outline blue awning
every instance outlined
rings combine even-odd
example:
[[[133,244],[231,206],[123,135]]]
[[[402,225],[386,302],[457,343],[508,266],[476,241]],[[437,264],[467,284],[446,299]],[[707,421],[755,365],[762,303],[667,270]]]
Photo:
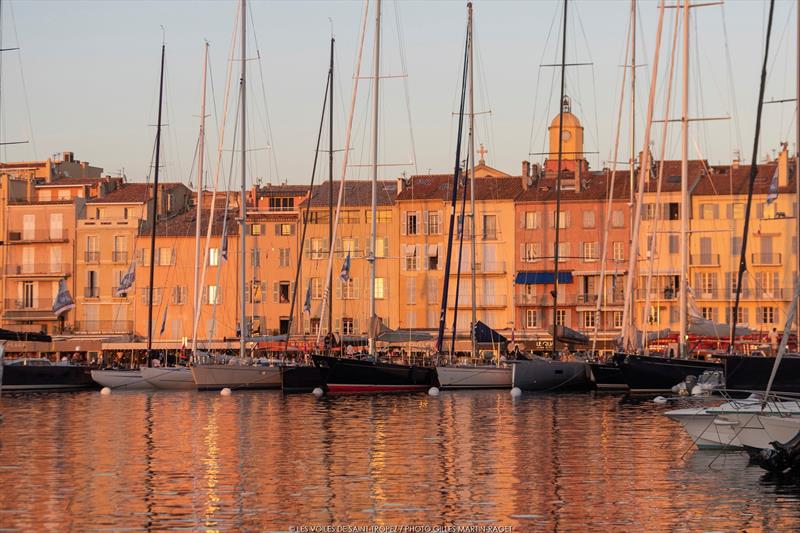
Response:
[[[554,273],[551,271],[521,271],[516,274],[515,283],[518,284],[553,284],[555,279]],[[559,272],[559,284],[573,283],[573,279],[572,272]]]

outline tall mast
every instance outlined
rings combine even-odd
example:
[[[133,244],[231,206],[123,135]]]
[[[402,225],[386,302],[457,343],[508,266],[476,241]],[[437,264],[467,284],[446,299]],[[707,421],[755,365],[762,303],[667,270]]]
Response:
[[[372,175],[371,198],[371,245],[372,255],[370,262],[370,298],[369,307],[370,317],[369,340],[369,352],[371,356],[375,357],[375,328],[373,324],[376,320],[375,297],[376,261],[375,257],[376,245],[376,232],[377,228],[376,219],[378,156],[378,130],[379,96],[380,64],[380,44],[381,0],[376,0],[376,7],[373,80],[373,113],[372,136]]]
[[[800,273],[800,1],[796,7],[796,37],[797,41],[796,46],[797,60],[796,85],[796,100],[797,108],[795,120],[796,126],[795,166],[796,198],[796,203],[795,214],[797,224],[796,231],[797,260],[796,271]],[[797,317],[796,346],[796,350],[800,350],[800,313]]]
[[[688,137],[689,75],[689,41],[690,9],[689,0],[684,0],[683,5],[683,66],[681,128],[682,132],[681,149],[681,184],[680,257],[681,263],[680,296],[679,300],[680,314],[680,325],[679,352],[681,357],[688,356],[686,343],[688,311],[688,295],[687,291],[689,258],[689,219],[691,208],[688,190]]]
[[[636,161],[635,133],[636,95],[635,91],[636,83],[636,25],[637,21],[636,4],[636,0],[631,0],[631,61],[630,68],[631,72],[630,81],[630,151],[629,167],[630,171],[629,177],[630,183],[630,202],[631,214],[634,209],[634,172]],[[631,234],[632,239],[634,234]]]
[[[197,333],[198,319],[200,307],[200,259],[201,255],[200,248],[202,202],[204,164],[205,124],[206,89],[208,56],[209,43],[205,42],[204,46],[203,63],[203,78],[201,94],[200,130],[199,134],[198,157],[197,192],[195,250],[194,291],[193,298],[194,304],[193,313],[194,315],[191,347],[193,360],[197,359]]]
[[[554,265],[553,311],[552,334],[553,341],[552,351],[556,353],[557,345],[557,322],[558,310],[559,266],[560,222],[561,190],[561,176],[563,149],[563,123],[565,88],[566,48],[567,14],[567,0],[564,0],[563,15],[561,68],[560,99],[559,102],[560,107],[559,118],[558,141],[557,169],[556,180],[556,206],[554,218],[555,222]]]
[[[160,149],[163,93],[165,50],[165,43],[162,42],[159,93],[158,116],[157,120],[155,162],[152,206],[150,219],[151,227],[150,260],[148,295],[147,356],[148,366],[150,363],[152,352],[153,318],[154,270],[155,263],[156,237],[156,231],[158,207],[158,187],[160,163]]]
[[[241,265],[240,288],[240,357],[244,358],[246,353],[245,342],[247,331],[246,302],[245,298],[247,281],[246,276],[246,260],[247,256],[245,243],[246,235],[246,115],[246,0],[241,0],[241,78],[240,82],[241,98],[241,166],[240,227],[240,261]]]
[[[329,76],[329,130],[328,135],[329,145],[328,149],[329,161],[329,201],[328,205],[329,217],[328,216],[329,224],[328,228],[329,232],[329,249],[333,249],[333,230],[334,216],[333,212],[334,180],[333,172],[334,160],[333,143],[334,121],[333,105],[334,89],[334,52],[335,40],[331,36],[330,51]],[[333,302],[332,298],[328,298],[328,333],[333,333]],[[333,271],[330,270],[327,282],[329,287],[333,287]]]
[[[468,168],[470,184],[471,238],[471,326],[470,331],[472,358],[477,358],[477,341],[475,333],[477,320],[476,305],[476,231],[475,206],[475,191],[474,187],[475,173],[475,163],[474,159],[475,149],[474,122],[474,104],[473,65],[474,61],[473,34],[473,20],[472,3],[468,2],[468,74],[469,96],[468,105],[470,121],[469,126]]]

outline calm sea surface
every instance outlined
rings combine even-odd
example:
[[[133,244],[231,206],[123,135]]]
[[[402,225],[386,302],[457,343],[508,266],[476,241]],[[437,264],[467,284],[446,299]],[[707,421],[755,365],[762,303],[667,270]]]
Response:
[[[507,391],[443,392],[437,399],[424,395],[334,397],[318,400],[309,394],[285,396],[279,392],[236,392],[230,397],[194,392],[118,393],[105,397],[96,392],[68,394],[3,395],[0,404],[0,529],[21,531],[150,530],[181,529],[287,531],[293,526],[376,524],[392,526],[423,526],[472,525],[513,526],[513,531],[796,531],[800,529],[800,482],[770,479],[741,455],[695,451],[680,427],[659,414],[665,409],[650,402],[633,403],[611,395],[526,395],[514,401]]]

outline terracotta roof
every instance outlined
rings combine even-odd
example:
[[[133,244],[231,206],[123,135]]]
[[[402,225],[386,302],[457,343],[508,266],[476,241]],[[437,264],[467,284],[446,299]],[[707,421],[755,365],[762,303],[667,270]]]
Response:
[[[371,205],[371,181],[350,181],[345,183],[343,202],[343,207],[367,207]],[[397,182],[393,180],[380,180],[377,186],[377,206],[389,206],[394,205],[397,195]],[[329,203],[329,181],[315,187],[310,199],[312,208],[327,207]],[[340,183],[335,182],[333,188],[333,205],[337,205]],[[309,199],[305,199],[300,205],[308,208]]]
[[[63,186],[71,186],[92,185],[110,180],[106,177],[93,178],[83,177],[60,177],[49,183],[42,184],[39,186],[48,186],[52,187]]]
[[[116,190],[112,191],[101,197],[91,199],[86,203],[95,204],[118,203],[143,203],[150,198],[152,188],[151,184],[141,183],[126,183]],[[160,192],[169,191],[183,184],[178,183],[160,183]]]
[[[196,225],[196,210],[191,210],[169,218],[160,220],[157,225],[156,230],[157,237],[189,237],[194,238]],[[225,220],[225,210],[220,208],[214,210],[214,221],[212,225],[212,236],[222,236],[223,224]],[[239,229],[239,224],[237,220],[238,212],[228,211],[227,216],[227,225],[226,232],[229,236],[234,235],[238,235]],[[203,236],[206,234],[210,210],[204,210],[201,215],[201,232]],[[143,234],[149,234],[149,231],[145,230]]]
[[[453,174],[436,174],[434,175],[420,175],[412,176],[407,182],[402,191],[398,196],[398,201],[425,200],[438,199],[444,201],[450,201],[452,196],[452,188]],[[475,194],[476,200],[513,200],[523,191],[522,179],[518,177],[484,177],[475,179]],[[466,199],[470,199],[470,191],[468,186]]]
[[[285,196],[303,196],[307,194],[310,188],[308,185],[284,184],[279,185],[266,185],[258,187],[258,197]]]
[[[582,178],[582,187],[580,191],[564,189],[564,178],[562,177],[561,201],[565,202],[584,201],[590,201],[594,202],[608,198],[608,189],[610,184],[612,171],[591,172]],[[556,201],[555,178],[553,171],[553,176],[544,177],[536,181],[516,198],[517,202],[552,202]],[[613,199],[623,201],[629,201],[629,172],[625,170],[617,170],[614,177],[614,186]],[[568,180],[572,181],[573,176],[570,171]]]
[[[33,161],[31,162],[14,162],[0,163],[0,169],[8,169],[31,168],[42,168],[48,165],[48,161]]]

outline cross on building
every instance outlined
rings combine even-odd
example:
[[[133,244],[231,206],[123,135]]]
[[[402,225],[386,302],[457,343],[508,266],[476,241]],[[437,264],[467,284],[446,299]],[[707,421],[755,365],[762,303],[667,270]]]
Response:
[[[479,148],[478,152],[480,157],[479,162],[479,164],[485,164],[485,154],[489,152],[486,150],[482,142],[479,146]]]

